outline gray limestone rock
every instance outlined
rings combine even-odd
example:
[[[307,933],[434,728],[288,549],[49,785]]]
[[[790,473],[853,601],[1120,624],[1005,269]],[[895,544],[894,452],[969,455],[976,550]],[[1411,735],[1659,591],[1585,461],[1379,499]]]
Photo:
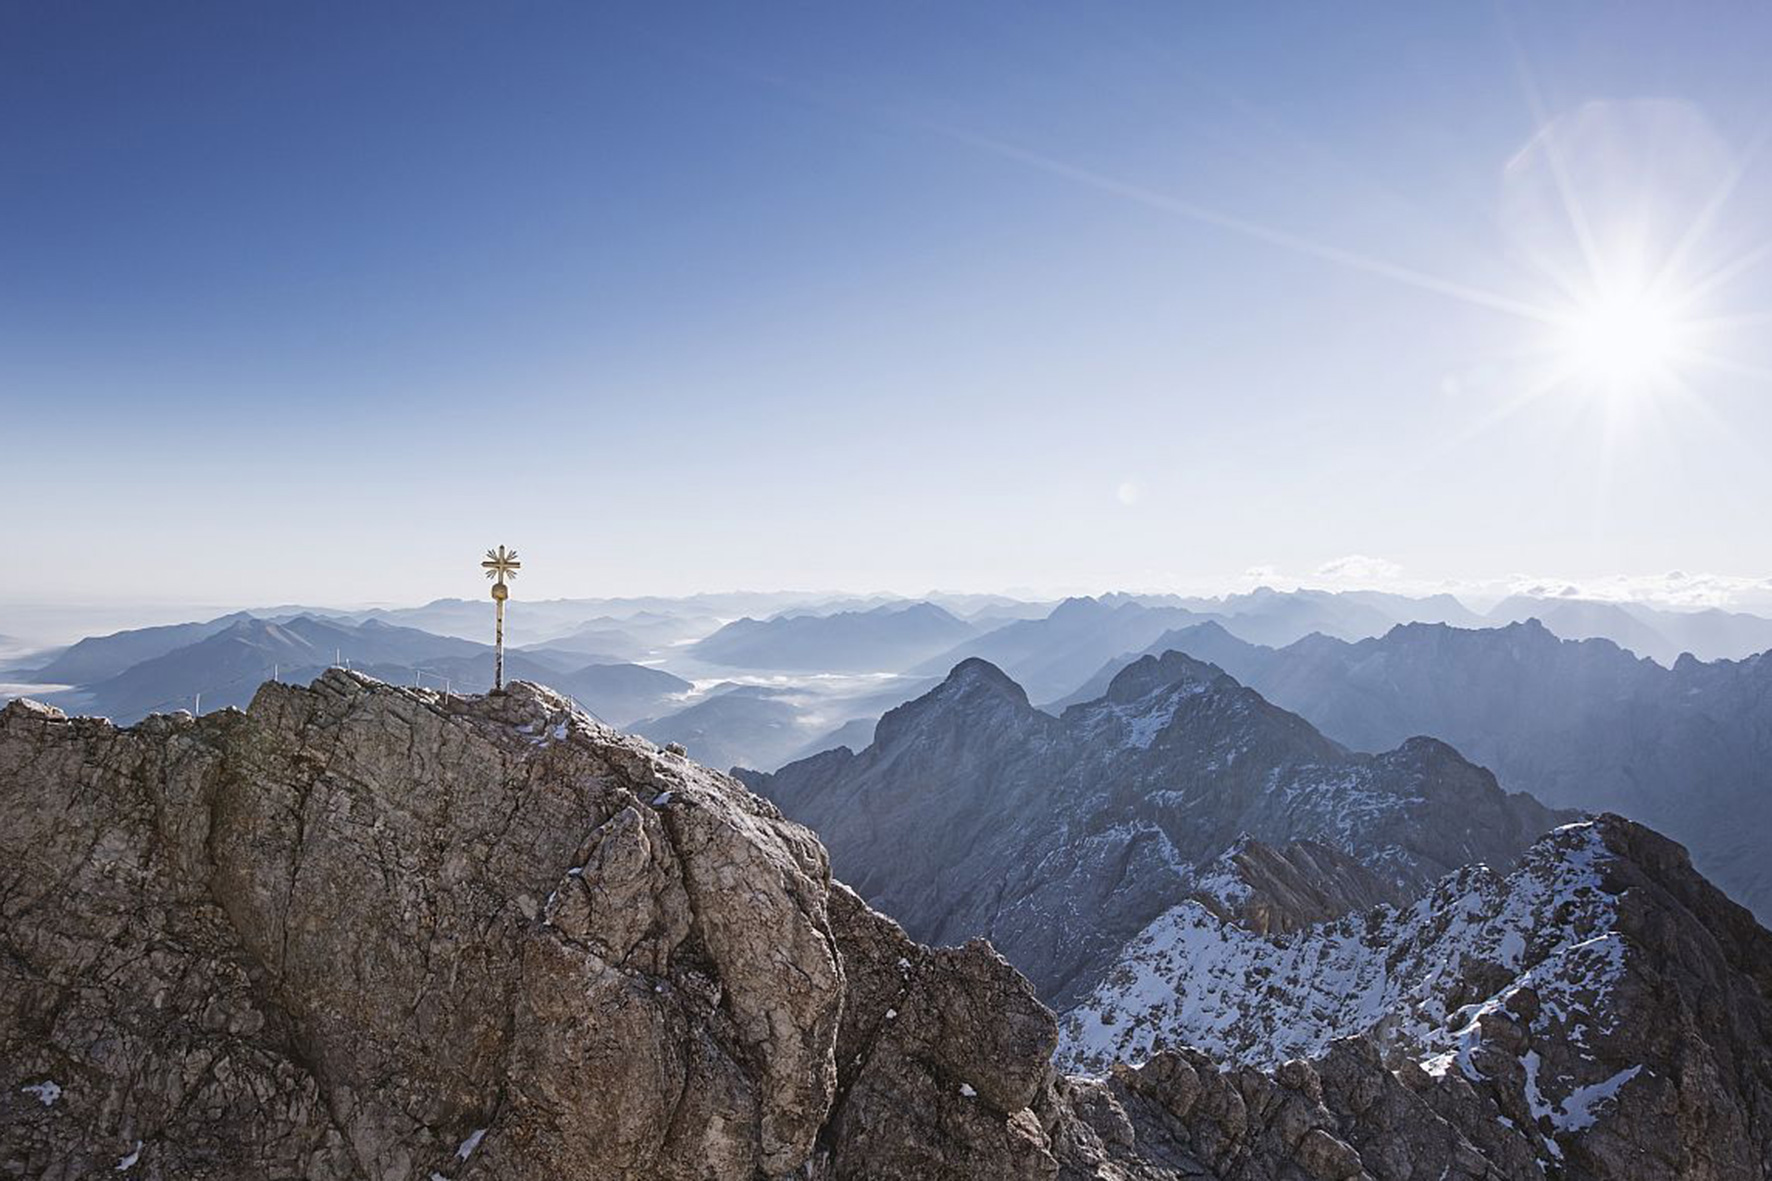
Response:
[[[71,1176],[113,1167],[134,1152],[136,1176],[454,1177],[470,1162],[477,1177],[593,1179],[785,1175],[806,1159],[832,1102],[843,977],[824,912],[829,869],[819,842],[727,779],[596,724],[547,691],[516,684],[507,696],[466,699],[392,688],[335,670],[306,688],[267,684],[248,711],[153,719],[127,731],[14,703],[0,725],[0,1175]]]

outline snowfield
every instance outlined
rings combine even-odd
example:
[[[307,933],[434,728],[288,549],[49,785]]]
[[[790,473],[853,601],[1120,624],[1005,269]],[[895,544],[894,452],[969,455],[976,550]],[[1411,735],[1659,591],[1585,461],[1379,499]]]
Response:
[[[1603,888],[1601,872],[1609,854],[1592,823],[1557,828],[1530,850],[1516,871],[1505,879],[1480,865],[1447,876],[1426,896],[1405,909],[1385,906],[1282,936],[1262,936],[1225,922],[1195,900],[1171,908],[1134,938],[1100,986],[1062,1017],[1059,1062],[1071,1071],[1100,1072],[1117,1060],[1139,1063],[1161,1048],[1192,1044],[1227,1062],[1271,1067],[1289,1059],[1319,1056],[1334,1039],[1369,1032],[1434,1075],[1457,1069],[1473,1081],[1484,1077],[1472,1055],[1489,1015],[1524,1016],[1528,1028],[1563,1040],[1587,1061],[1589,1039],[1611,1033],[1606,998],[1625,969],[1627,949],[1616,929],[1616,899]],[[1534,1117],[1545,1116],[1557,1130],[1578,1130],[1594,1123],[1594,1107],[1615,1095],[1640,1069],[1627,1068],[1590,1081],[1543,1077],[1535,1050],[1520,1056]],[[1472,996],[1472,981],[1493,982]]]

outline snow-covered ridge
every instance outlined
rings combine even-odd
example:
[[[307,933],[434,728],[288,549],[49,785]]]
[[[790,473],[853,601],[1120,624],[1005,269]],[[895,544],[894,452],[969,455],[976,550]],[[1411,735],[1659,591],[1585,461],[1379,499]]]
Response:
[[[1457,1068],[1476,1077],[1471,1048],[1482,1037],[1482,1019],[1532,993],[1532,1019],[1580,1047],[1592,1033],[1607,1033],[1604,1001],[1623,969],[1626,949],[1616,930],[1617,902],[1601,885],[1601,868],[1611,856],[1595,826],[1587,822],[1554,830],[1529,851],[1518,870],[1504,879],[1481,865],[1457,871],[1413,905],[1400,909],[1384,906],[1277,938],[1258,935],[1222,921],[1197,901],[1175,905],[1136,936],[1098,988],[1063,1016],[1059,1060],[1075,1069],[1100,1070],[1116,1059],[1140,1061],[1164,1046],[1191,1044],[1230,1061],[1271,1066],[1290,1058],[1318,1056],[1336,1038],[1371,1031],[1433,1073]],[[1558,1089],[1552,1079],[1539,1081],[1548,1108],[1575,1117],[1584,1084]]]

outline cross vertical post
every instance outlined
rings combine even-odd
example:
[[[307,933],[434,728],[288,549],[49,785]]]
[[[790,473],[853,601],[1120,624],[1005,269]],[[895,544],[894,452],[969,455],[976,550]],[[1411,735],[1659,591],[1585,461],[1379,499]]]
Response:
[[[502,692],[502,671],[504,612],[506,599],[502,596],[495,599],[495,675],[494,692]]]
[[[521,565],[516,552],[501,545],[494,550],[487,550],[485,559],[481,564],[488,578],[494,580],[490,592],[495,604],[495,673],[493,693],[502,693],[503,636],[505,604],[509,594],[506,579],[514,579]]]

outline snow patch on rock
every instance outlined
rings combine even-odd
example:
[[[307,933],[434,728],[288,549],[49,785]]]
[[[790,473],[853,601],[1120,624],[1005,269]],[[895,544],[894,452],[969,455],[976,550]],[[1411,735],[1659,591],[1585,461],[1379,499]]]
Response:
[[[1573,825],[1544,837],[1506,880],[1480,865],[1455,872],[1411,907],[1382,907],[1278,937],[1259,935],[1223,921],[1196,900],[1174,906],[1133,938],[1100,986],[1062,1017],[1059,1062],[1072,1069],[1100,1072],[1115,1060],[1139,1062],[1165,1046],[1192,1045],[1235,1062],[1271,1068],[1290,1058],[1318,1056],[1336,1039],[1369,1031],[1416,1058],[1431,1075],[1457,1069],[1472,1080],[1482,1076],[1472,1057],[1486,1019],[1522,1008],[1579,1047],[1592,1032],[1609,1032],[1606,997],[1623,972],[1626,949],[1616,929],[1617,902],[1601,885],[1601,870],[1610,853],[1592,825]],[[1559,1100],[1544,1100],[1546,1113],[1576,1120],[1629,1079],[1575,1088]],[[1495,978],[1504,982],[1479,1000],[1448,1010],[1465,981]]]

